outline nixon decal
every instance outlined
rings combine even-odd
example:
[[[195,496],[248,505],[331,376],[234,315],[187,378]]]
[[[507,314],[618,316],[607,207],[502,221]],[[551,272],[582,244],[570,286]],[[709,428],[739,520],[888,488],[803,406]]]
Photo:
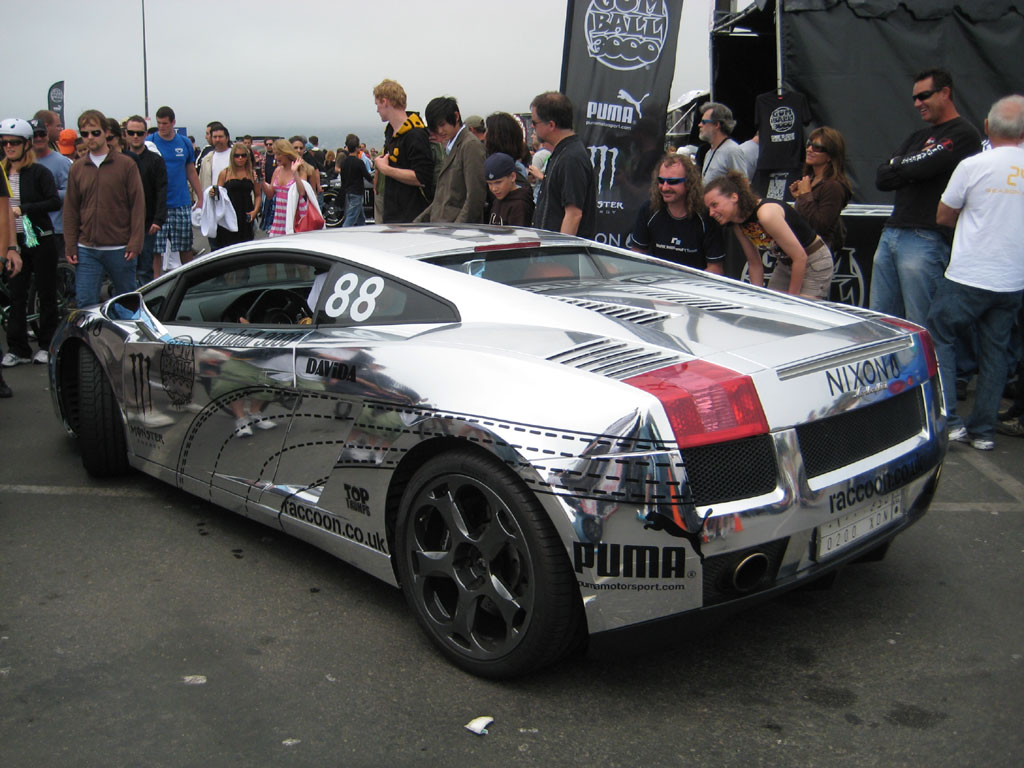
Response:
[[[686,547],[665,547],[601,543],[597,546],[573,541],[573,552],[574,568],[577,573],[583,574],[585,569],[596,569],[598,577],[657,578],[687,578],[684,569]]]
[[[151,385],[149,377],[151,362],[143,353],[131,353],[129,356],[131,364],[132,390],[136,404],[142,414],[153,409]]]
[[[873,391],[885,388],[888,380],[900,376],[901,368],[895,352],[885,356],[861,361],[851,365],[845,365],[826,371],[826,379],[829,387],[830,395],[842,394],[854,391]]]
[[[356,382],[357,367],[329,359],[311,357],[306,361],[305,373],[321,376],[330,379],[334,379],[347,380],[352,382]]]
[[[588,54],[602,64],[614,70],[626,71],[641,68],[657,61],[665,44],[669,25],[669,13],[664,0],[591,0],[585,14],[584,30]]]

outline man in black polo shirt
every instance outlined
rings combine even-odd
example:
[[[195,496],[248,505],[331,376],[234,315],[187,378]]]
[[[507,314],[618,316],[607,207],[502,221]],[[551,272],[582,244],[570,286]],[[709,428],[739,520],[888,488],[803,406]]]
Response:
[[[703,187],[695,164],[687,156],[670,153],[663,158],[652,181],[650,198],[641,205],[631,237],[631,247],[637,251],[654,255],[669,261],[723,275],[724,249],[721,226],[706,214],[703,203]]]
[[[565,95],[557,92],[547,92],[537,96],[531,104],[531,118],[539,140],[551,143],[554,147],[547,164],[534,215],[534,227],[593,239],[596,232],[597,192],[593,165],[586,147],[572,129],[573,109],[571,102]]]

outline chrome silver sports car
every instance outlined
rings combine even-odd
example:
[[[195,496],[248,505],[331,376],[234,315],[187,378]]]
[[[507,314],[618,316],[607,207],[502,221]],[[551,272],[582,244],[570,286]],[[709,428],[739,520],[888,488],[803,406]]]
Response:
[[[638,631],[649,640],[832,573],[853,560],[881,558],[893,537],[921,517],[934,493],[946,447],[945,422],[931,341],[924,330],[886,316],[791,297],[584,240],[525,229],[442,226],[357,228],[251,242],[191,263],[133,293],[70,315],[53,341],[50,373],[57,411],[79,442],[86,470],[101,476],[134,467],[245,516],[291,533],[402,589],[421,626],[446,656],[469,672],[492,677],[514,676],[555,660],[589,640],[595,646]]]

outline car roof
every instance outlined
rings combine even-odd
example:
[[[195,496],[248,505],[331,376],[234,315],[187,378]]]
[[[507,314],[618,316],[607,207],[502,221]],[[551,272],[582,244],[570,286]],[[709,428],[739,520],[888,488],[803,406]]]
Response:
[[[310,232],[292,237],[273,238],[276,243],[298,246],[301,241],[307,241],[310,245],[331,253],[335,245],[350,248],[365,248],[404,257],[425,258],[447,253],[471,251],[477,248],[499,248],[536,244],[544,246],[557,245],[589,245],[589,241],[559,233],[525,227],[511,227],[484,225],[441,224],[409,224],[375,225]],[[268,241],[258,241],[263,245]]]

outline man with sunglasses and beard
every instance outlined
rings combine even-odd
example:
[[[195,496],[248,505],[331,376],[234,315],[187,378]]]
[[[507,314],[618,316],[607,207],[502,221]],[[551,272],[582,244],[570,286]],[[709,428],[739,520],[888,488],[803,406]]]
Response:
[[[112,278],[114,295],[135,291],[137,287],[135,259],[142,250],[145,232],[145,199],[140,175],[135,162],[119,151],[111,150],[106,143],[107,120],[99,110],[85,110],[78,119],[79,131],[85,140],[89,152],[71,167],[64,204],[65,254],[68,262],[76,265],[76,298],[78,308],[99,304],[101,284],[105,272]]]
[[[146,146],[147,126],[145,119],[137,114],[127,118],[124,133],[127,149],[125,154],[136,162],[141,178],[145,201],[145,233],[144,245],[137,261],[136,270],[137,281],[140,286],[154,279],[160,273],[154,271],[154,258],[157,236],[166,221],[167,175],[165,163],[162,156]],[[160,265],[159,260],[156,264],[158,270]]]
[[[652,179],[650,198],[641,205],[631,237],[630,246],[636,251],[653,255],[675,263],[718,274],[724,274],[723,265],[725,254],[721,226],[707,214],[703,201],[703,187],[697,167],[689,157],[672,153],[664,156]]]
[[[937,285],[949,261],[953,229],[937,224],[936,212],[939,199],[960,160],[981,151],[981,138],[976,128],[960,116],[953,102],[953,83],[951,75],[943,69],[930,69],[915,75],[912,93],[913,105],[927,125],[911,134],[891,158],[880,166],[876,175],[876,186],[881,191],[896,191],[892,216],[886,221],[874,256],[870,293],[870,309],[905,318],[922,326],[926,323]]]

